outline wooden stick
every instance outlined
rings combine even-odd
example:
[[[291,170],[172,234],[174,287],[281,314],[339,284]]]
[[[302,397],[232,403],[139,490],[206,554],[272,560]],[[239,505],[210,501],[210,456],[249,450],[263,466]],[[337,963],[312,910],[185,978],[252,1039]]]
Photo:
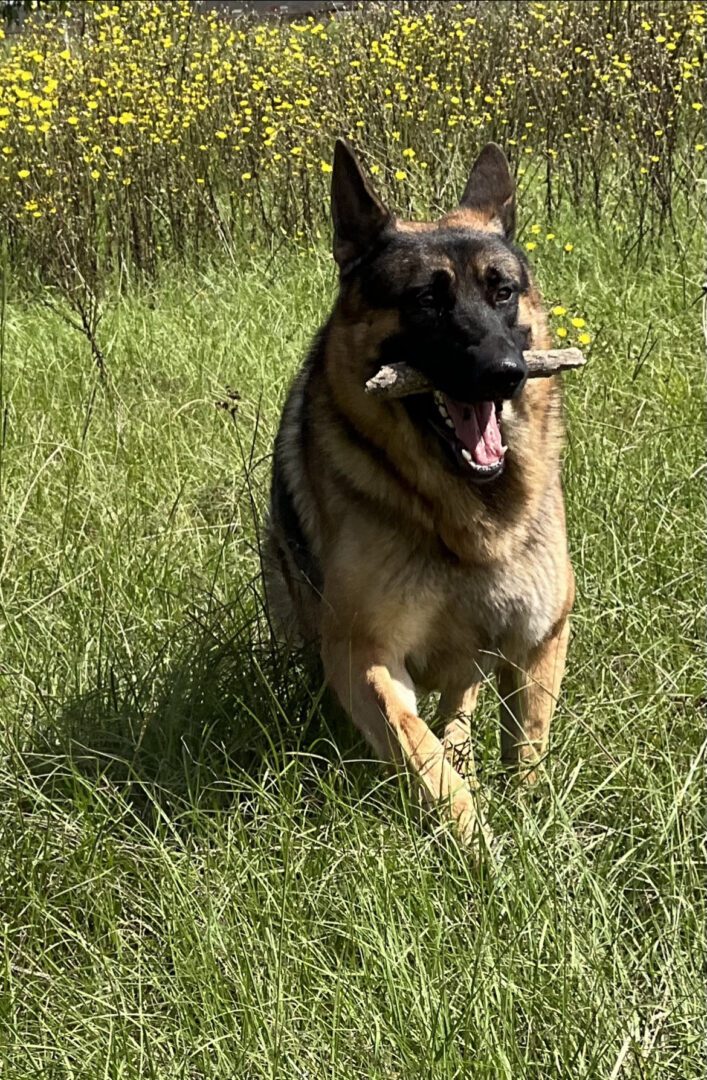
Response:
[[[375,396],[393,399],[432,391],[435,387],[426,375],[403,362],[383,366],[365,385],[366,392]],[[575,348],[566,349],[530,350],[524,352],[523,356],[528,368],[528,378],[548,377],[564,371],[579,368],[585,364],[585,359],[581,351]]]

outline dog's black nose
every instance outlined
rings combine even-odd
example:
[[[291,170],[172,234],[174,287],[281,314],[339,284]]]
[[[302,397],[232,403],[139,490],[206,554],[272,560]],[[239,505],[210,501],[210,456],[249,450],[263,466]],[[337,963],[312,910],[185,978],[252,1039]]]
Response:
[[[505,399],[512,398],[520,391],[528,375],[528,369],[524,360],[507,357],[499,362],[495,380],[498,388],[499,396]]]
[[[471,369],[473,373],[474,395],[470,400],[495,400],[512,398],[520,392],[528,375],[528,369],[521,352],[504,334],[489,334],[470,350]]]

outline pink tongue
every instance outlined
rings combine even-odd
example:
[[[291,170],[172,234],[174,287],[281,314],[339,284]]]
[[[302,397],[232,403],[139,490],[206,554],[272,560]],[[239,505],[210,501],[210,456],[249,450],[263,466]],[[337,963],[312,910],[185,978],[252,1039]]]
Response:
[[[473,404],[460,403],[444,395],[444,402],[450,417],[453,422],[457,438],[470,453],[474,462],[479,465],[486,466],[498,464],[504,456],[500,430],[498,425],[494,403],[486,401]]]

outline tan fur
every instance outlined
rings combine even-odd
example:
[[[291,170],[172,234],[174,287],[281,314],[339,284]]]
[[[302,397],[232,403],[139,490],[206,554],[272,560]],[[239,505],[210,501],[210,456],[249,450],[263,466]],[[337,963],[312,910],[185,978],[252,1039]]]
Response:
[[[487,231],[502,234],[503,230],[500,220],[491,214],[476,210],[460,207],[447,214],[441,219],[440,224],[447,226],[468,228],[479,231]]]
[[[563,434],[558,378],[528,382],[518,401],[504,403],[502,424],[510,446],[502,488],[486,492],[424,453],[420,435],[401,402],[373,398],[364,392],[365,381],[373,373],[378,346],[398,328],[397,311],[372,311],[355,291],[339,298],[327,330],[323,362],[309,370],[294,387],[283,416],[280,453],[307,539],[323,573],[319,592],[299,585],[291,566],[279,575],[270,559],[267,595],[283,598],[289,624],[319,642],[327,679],[378,755],[410,766],[429,801],[440,801],[466,841],[478,833],[478,803],[459,760],[459,747],[470,742],[469,717],[482,679],[495,673],[501,700],[504,760],[528,771],[546,752],[549,727],[564,667],[573,582],[567,549],[559,460]],[[519,321],[531,328],[529,348],[545,348],[551,345],[540,296],[534,285],[522,300]],[[416,713],[416,689],[441,691],[441,712],[449,720],[442,743]],[[461,209],[438,223],[395,223],[399,230],[432,229],[449,224],[497,233],[497,219]],[[269,551],[283,548],[276,519],[270,525]],[[306,439],[296,437],[305,406]]]

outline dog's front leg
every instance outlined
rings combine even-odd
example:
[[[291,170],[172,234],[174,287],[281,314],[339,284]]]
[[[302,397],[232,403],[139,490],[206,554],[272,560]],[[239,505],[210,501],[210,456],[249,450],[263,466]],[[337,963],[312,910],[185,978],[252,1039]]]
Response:
[[[447,690],[439,697],[439,715],[445,719],[445,732],[441,741],[449,764],[460,773],[468,785],[476,789],[478,785],[476,778],[476,767],[474,759],[474,747],[472,739],[472,726],[471,721],[476,705],[480,683],[476,683],[471,686],[457,692]]]
[[[569,634],[569,621],[566,617],[552,636],[536,648],[523,666],[505,665],[498,670],[498,681],[500,698],[502,759],[505,765],[518,770],[521,779],[529,785],[537,779],[537,769],[533,767],[543,758],[547,751],[550,726],[557,701],[564,670]]]
[[[471,728],[471,717],[476,707],[480,685],[478,682],[457,692],[447,690],[440,696],[439,711],[445,722],[442,744],[448,760],[467,781],[472,786],[476,787],[476,775],[473,751]]]
[[[462,841],[467,844],[478,843],[480,839],[488,845],[490,836],[478,813],[476,797],[447,759],[441,742],[417,713],[414,687],[403,662],[370,645],[324,638],[322,654],[327,679],[356,725],[382,760],[408,765],[428,804],[439,805],[443,814],[453,822]]]

